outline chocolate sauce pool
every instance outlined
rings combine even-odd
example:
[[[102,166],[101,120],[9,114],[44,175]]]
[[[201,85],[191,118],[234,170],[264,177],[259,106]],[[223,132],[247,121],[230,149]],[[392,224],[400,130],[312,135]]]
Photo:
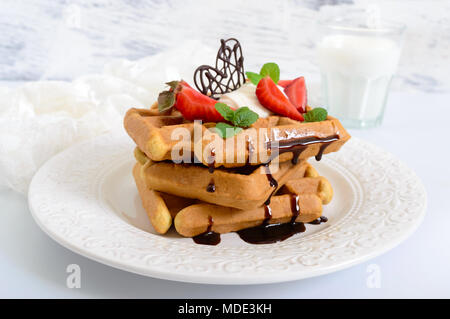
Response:
[[[328,218],[324,216],[322,216],[317,219],[308,223],[309,224],[318,225],[322,223],[326,223],[328,220]]]
[[[264,226],[260,226],[244,229],[237,232],[241,239],[248,243],[253,244],[269,244],[277,242],[282,241],[298,233],[304,232],[306,229],[303,223],[299,222],[300,223],[291,223],[269,224]]]
[[[305,225],[301,222],[295,222],[300,213],[300,209],[298,201],[298,195],[292,194],[290,203],[292,214],[290,222],[286,223],[269,224],[270,220],[272,217],[270,206],[265,205],[265,218],[262,224],[258,226],[241,230],[237,232],[241,239],[248,243],[255,244],[267,244],[282,241],[298,233],[304,232],[306,230]]]

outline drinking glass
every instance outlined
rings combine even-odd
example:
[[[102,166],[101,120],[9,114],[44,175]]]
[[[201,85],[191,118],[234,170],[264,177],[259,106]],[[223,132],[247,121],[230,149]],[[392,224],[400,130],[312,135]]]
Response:
[[[382,122],[390,84],[397,68],[402,45],[405,26],[399,23],[377,19],[376,21],[369,21],[362,15],[352,15],[323,21],[319,23],[320,33],[320,41],[318,47],[318,58],[321,75],[321,82],[323,101],[330,114],[337,117],[347,127],[358,128],[379,126]]]

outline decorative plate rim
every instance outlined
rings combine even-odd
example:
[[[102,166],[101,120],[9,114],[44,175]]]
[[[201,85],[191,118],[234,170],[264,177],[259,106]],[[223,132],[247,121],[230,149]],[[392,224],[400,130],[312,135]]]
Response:
[[[352,206],[344,217],[329,227],[312,234],[296,237],[274,245],[268,254],[266,245],[234,247],[204,246],[173,240],[145,232],[121,220],[102,200],[102,182],[112,170],[130,160],[133,144],[123,131],[119,131],[102,135],[94,139],[80,143],[58,154],[45,163],[34,176],[29,188],[28,201],[33,218],[44,232],[63,246],[81,255],[112,267],[151,277],[178,281],[213,284],[258,284],[291,281],[325,274],[347,268],[377,256],[397,246],[415,231],[425,216],[427,198],[425,188],[416,174],[393,155],[372,144],[354,137],[337,153],[329,154],[322,160],[339,173],[349,182],[355,194]]]

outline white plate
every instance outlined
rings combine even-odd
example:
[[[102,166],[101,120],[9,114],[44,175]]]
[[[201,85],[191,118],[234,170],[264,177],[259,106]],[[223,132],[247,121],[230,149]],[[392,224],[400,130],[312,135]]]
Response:
[[[353,137],[338,153],[327,154],[321,162],[310,161],[322,175],[329,179],[335,191],[333,202],[324,208],[324,213],[330,220],[323,225],[307,225],[307,231],[279,243],[266,245],[252,245],[244,242],[234,233],[222,235],[222,242],[217,246],[196,245],[191,239],[178,237],[174,231],[162,237],[154,232],[146,216],[131,175],[131,170],[135,160],[132,154],[134,145],[125,133],[119,132],[100,137],[73,147],[59,154],[47,162],[34,177],[29,190],[29,206],[36,221],[47,234],[62,245],[82,255],[108,265],[143,275],[166,279],[190,282],[218,284],[253,284],[289,281],[333,272],[362,262],[394,247],[413,233],[424,217],[426,204],[426,191],[415,173],[390,154],[375,146]]]

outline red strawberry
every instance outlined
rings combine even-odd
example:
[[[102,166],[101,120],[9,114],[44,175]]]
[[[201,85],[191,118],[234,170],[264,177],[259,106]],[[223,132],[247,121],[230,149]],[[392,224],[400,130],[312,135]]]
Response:
[[[183,117],[189,120],[202,120],[206,122],[219,122],[224,120],[221,114],[214,107],[217,101],[187,86],[182,85],[182,89],[177,95],[175,107],[182,113]]]
[[[284,92],[287,96],[290,102],[296,107],[299,112],[304,113],[306,110],[307,99],[307,95],[304,77],[299,77],[295,79],[289,84],[285,87]]]
[[[214,107],[217,101],[193,89],[184,81],[174,81],[166,83],[172,88],[168,91],[161,92],[158,98],[158,102],[160,111],[165,111],[173,106],[180,111],[185,119],[190,120],[202,120],[205,122],[216,122],[225,121],[220,113]]]
[[[294,81],[292,80],[279,80],[277,84],[277,85],[282,87],[285,88]]]
[[[304,121],[303,117],[298,111],[295,107],[288,99],[279,89],[272,79],[268,76],[259,81],[256,90],[256,95],[260,103],[265,107],[273,112],[281,115],[286,116],[292,119],[300,121]]]

